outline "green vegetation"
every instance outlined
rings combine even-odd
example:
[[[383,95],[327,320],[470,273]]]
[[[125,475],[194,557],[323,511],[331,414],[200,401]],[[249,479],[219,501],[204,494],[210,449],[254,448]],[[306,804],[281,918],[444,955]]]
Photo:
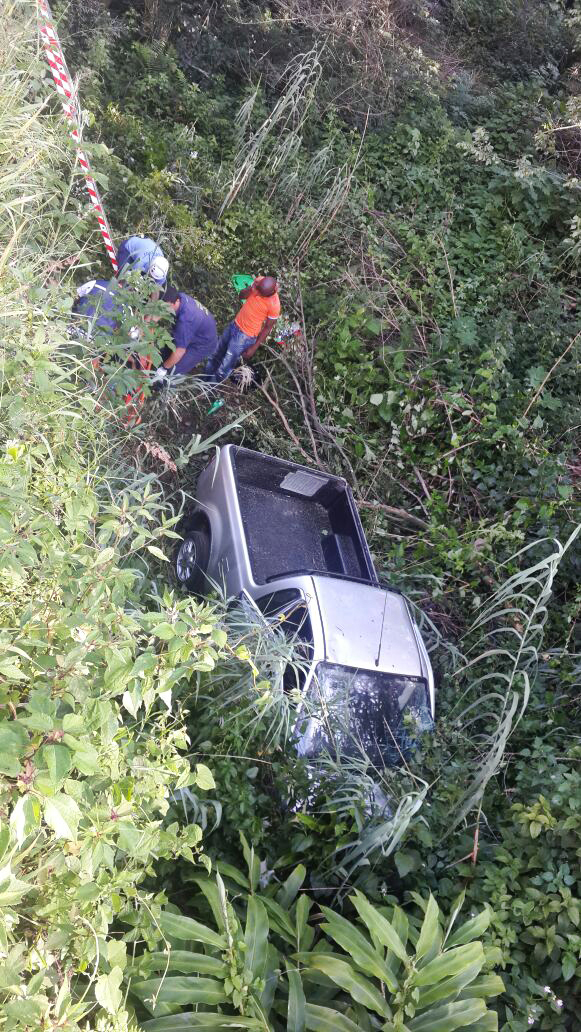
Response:
[[[220,415],[208,420],[203,389],[195,380],[168,406],[148,398],[140,427],[127,429],[122,395],[139,375],[118,365],[130,325],[143,327],[143,352],[159,351],[165,332],[144,320],[161,309],[129,290],[125,323],[109,343],[74,340],[68,331],[74,285],[107,268],[47,69],[37,54],[32,6],[18,0],[7,8],[0,52],[0,264],[2,316],[0,518],[3,578],[0,587],[0,1030],[259,1029],[529,1030],[573,1031],[581,1008],[581,806],[578,623],[578,408],[581,113],[578,84],[579,11],[570,2],[451,0],[442,4],[281,0],[263,8],[250,2],[62,4],[62,39],[86,109],[87,137],[116,237],[140,230],[161,239],[179,285],[200,297],[224,324],[234,311],[231,273],[278,272],[285,313],[304,327],[298,344],[264,349],[262,387],[245,395],[230,390]],[[366,758],[324,757],[314,769],[295,758],[291,733],[294,698],[281,681],[292,648],[279,629],[255,625],[214,597],[203,603],[173,591],[168,573],[181,507],[210,448],[223,436],[347,476],[354,489],[378,568],[415,603],[438,676],[437,730],[401,768],[375,771]]]

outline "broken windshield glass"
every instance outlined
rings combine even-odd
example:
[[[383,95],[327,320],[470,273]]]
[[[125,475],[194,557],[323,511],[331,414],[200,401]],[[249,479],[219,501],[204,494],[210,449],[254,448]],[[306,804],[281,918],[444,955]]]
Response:
[[[380,766],[396,764],[411,751],[420,734],[433,729],[427,685],[423,678],[394,675],[378,671],[359,670],[332,663],[319,663],[308,700],[309,718],[300,737],[299,752],[304,755],[314,756],[324,751],[337,755],[367,755],[373,764]]]

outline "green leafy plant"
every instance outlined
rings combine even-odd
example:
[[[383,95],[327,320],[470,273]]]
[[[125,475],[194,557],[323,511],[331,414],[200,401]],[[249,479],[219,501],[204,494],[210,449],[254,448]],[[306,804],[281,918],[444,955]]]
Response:
[[[426,1029],[497,1029],[497,1015],[487,1008],[486,1000],[504,991],[503,982],[497,975],[486,973],[498,958],[498,951],[486,950],[478,939],[490,925],[488,909],[455,928],[465,894],[457,899],[445,926],[434,896],[414,899],[422,917],[396,907],[377,909],[358,891],[349,900],[356,916],[352,922],[328,907],[322,907],[323,924],[316,920],[311,897],[301,891],[306,872],[302,864],[294,869],[283,884],[258,891],[263,864],[243,839],[248,876],[227,865],[220,865],[225,881],[233,887],[230,901],[221,875],[214,880],[196,879],[215,920],[216,931],[195,919],[165,912],[160,917],[165,949],[139,957],[128,971],[130,991],[156,1016],[142,1026],[149,1032],[169,1032],[188,1022],[192,1027],[233,1028],[240,1019],[246,1028],[318,1030],[334,1027],[347,1031],[358,1028],[422,1032]],[[215,1006],[209,1011],[177,1011],[176,1007],[195,1003]],[[154,978],[144,977],[156,971],[163,972]]]

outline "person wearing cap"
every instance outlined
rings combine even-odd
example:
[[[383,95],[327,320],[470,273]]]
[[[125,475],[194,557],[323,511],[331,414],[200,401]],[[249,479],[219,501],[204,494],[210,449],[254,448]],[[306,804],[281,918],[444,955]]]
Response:
[[[165,286],[169,269],[169,264],[160,246],[151,239],[143,236],[134,235],[121,242],[117,253],[118,275],[119,279],[130,271],[138,271],[144,274],[148,274],[159,287]]]
[[[157,369],[152,381],[152,386],[157,389],[168,376],[181,375],[191,373],[196,366],[216,351],[217,345],[217,332],[215,318],[200,302],[186,294],[178,291],[169,285],[159,299],[167,304],[176,316],[170,331],[174,345],[174,350],[165,349],[161,366]]]
[[[216,350],[206,365],[205,372],[206,377],[210,382],[219,383],[228,377],[242,356],[247,359],[251,358],[268,337],[280,313],[280,303],[276,278],[269,276],[255,278],[253,284],[240,292],[239,297],[245,301],[233,321],[228,324],[223,332]]]

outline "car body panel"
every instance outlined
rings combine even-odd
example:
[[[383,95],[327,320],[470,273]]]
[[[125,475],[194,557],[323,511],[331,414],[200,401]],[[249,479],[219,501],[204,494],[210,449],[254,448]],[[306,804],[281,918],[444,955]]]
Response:
[[[356,578],[325,572],[302,571],[269,577],[267,582],[259,583],[255,580],[238,496],[235,457],[238,450],[233,444],[217,450],[215,456],[198,477],[194,515],[204,514],[210,528],[211,543],[207,574],[208,581],[230,598],[242,597],[265,619],[256,604],[266,596],[290,589],[299,590],[308,610],[312,639],[308,671],[303,688],[305,695],[313,684],[317,664],[325,662],[357,671],[425,679],[433,718],[435,711],[434,678],[427,650],[408,603],[401,593],[380,586],[350,490],[343,478],[329,477],[330,491],[345,493],[353,518],[353,531],[364,556],[368,577]],[[267,460],[289,468],[288,481],[300,485],[299,471],[309,473],[312,481],[325,475],[294,464],[253,453],[254,461]],[[285,544],[288,562],[289,546],[287,537]],[[281,536],[285,528],[281,521]]]
[[[422,670],[417,641],[405,599],[400,594],[377,587],[354,582],[348,583],[334,578],[314,576],[313,582],[325,631],[325,658],[330,662],[350,666],[422,677]]]

